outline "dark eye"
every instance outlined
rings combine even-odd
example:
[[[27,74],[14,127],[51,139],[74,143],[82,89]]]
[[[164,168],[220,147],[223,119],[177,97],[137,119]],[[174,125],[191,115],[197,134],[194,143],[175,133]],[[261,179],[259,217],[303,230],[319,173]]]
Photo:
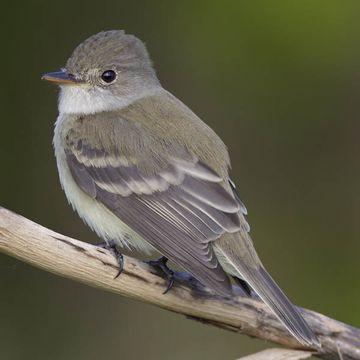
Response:
[[[101,76],[102,80],[107,83],[111,83],[112,82],[116,79],[116,75],[115,71],[111,70],[106,70],[108,71],[103,72]]]

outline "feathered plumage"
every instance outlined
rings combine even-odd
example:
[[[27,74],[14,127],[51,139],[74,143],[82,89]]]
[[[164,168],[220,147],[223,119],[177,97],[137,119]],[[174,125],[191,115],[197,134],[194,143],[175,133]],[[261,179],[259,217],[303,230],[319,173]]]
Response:
[[[229,177],[230,160],[226,147],[217,135],[189,109],[184,104],[162,88],[156,77],[144,46],[139,40],[122,32],[113,31],[98,34],[81,44],[68,61],[66,69],[77,82],[73,85],[62,86],[59,117],[56,125],[54,142],[61,182],[69,201],[85,221],[106,240],[115,240],[120,245],[147,251],[156,250],[184,268],[205,285],[222,295],[232,296],[231,284],[227,273],[245,280],[271,308],[293,335],[303,344],[318,347],[318,340],[298,311],[286,297],[267,272],[258,257],[248,232],[249,227],[244,217],[246,211]],[[100,73],[110,67],[118,76],[112,85],[101,82]]]

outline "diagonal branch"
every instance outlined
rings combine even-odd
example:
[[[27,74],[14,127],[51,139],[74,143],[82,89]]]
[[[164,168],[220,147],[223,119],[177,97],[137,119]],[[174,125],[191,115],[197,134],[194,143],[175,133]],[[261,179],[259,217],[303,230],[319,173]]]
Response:
[[[19,259],[44,270],[108,291],[156,305],[202,322],[279,344],[291,349],[298,349],[302,348],[262,302],[242,296],[239,289],[235,289],[240,295],[229,300],[212,294],[187,273],[176,273],[178,282],[168,294],[162,295],[167,283],[152,268],[140,261],[130,257],[125,257],[125,269],[119,278],[113,279],[118,270],[116,261],[109,251],[59,234],[10,211],[0,207],[0,252]],[[342,359],[360,360],[360,330],[312,311],[302,309],[302,313],[322,343],[322,349],[315,355],[323,359],[339,359],[341,354]]]
[[[308,351],[283,349],[276,348],[272,349],[268,349],[248,356],[243,357],[237,360],[297,360],[306,359],[312,356],[312,353]]]

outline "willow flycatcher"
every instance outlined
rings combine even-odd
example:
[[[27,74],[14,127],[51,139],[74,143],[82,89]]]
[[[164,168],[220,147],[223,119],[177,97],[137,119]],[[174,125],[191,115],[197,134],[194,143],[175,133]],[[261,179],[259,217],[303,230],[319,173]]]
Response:
[[[61,72],[45,74],[42,78],[60,85],[59,114],[55,128],[54,145],[61,184],[71,205],[91,228],[107,242],[115,241],[117,245],[149,253],[156,251],[163,255],[163,268],[166,269],[166,259],[170,259],[189,272],[202,283],[220,295],[232,296],[232,288],[229,275],[238,278],[245,289],[249,285],[271,309],[298,341],[304,345],[319,346],[318,340],[299,312],[287,298],[265,269],[256,252],[249,234],[249,227],[244,217],[247,213],[229,177],[230,160],[226,147],[216,133],[179,100],[163,88],[159,82],[144,44],[138,39],[121,31],[105,31],[90,37],[76,48]]]

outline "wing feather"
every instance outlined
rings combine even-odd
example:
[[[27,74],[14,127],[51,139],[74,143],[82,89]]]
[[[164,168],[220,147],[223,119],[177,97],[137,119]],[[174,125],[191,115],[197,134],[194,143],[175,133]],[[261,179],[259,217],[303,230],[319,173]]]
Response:
[[[69,146],[66,152],[67,163],[74,179],[80,188],[89,195],[102,203],[124,222],[161,253],[191,273],[203,283],[219,293],[226,295],[231,294],[231,287],[229,279],[222,268],[216,256],[211,242],[217,239],[225,232],[234,232],[240,230],[239,204],[235,197],[223,187],[223,179],[207,165],[189,155],[180,157],[162,155],[154,160],[149,152],[146,162],[156,162],[157,172],[150,172],[146,166],[124,158],[119,154],[110,154],[98,149],[94,149],[83,141],[78,141],[75,145]]]

